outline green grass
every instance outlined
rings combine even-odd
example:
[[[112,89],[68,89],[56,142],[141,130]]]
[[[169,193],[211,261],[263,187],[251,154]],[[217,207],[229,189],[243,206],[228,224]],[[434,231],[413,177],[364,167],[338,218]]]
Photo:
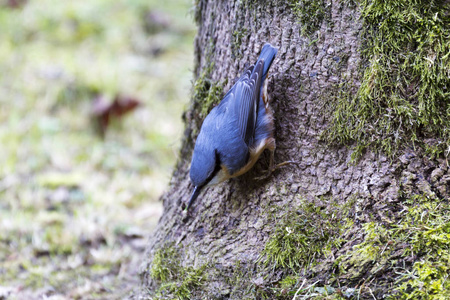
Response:
[[[63,294],[69,297],[120,298],[128,293],[138,280],[137,272],[146,238],[154,227],[161,212],[161,206],[157,199],[168,183],[182,133],[181,114],[189,98],[195,27],[188,13],[190,2],[182,0],[166,2],[154,1],[113,1],[65,2],[45,0],[29,2],[17,10],[0,5],[0,145],[0,285],[13,288],[12,299],[39,299],[44,295]],[[96,94],[101,94],[111,101],[116,94],[133,96],[143,102],[143,106],[119,121],[113,122],[104,139],[97,137],[91,118],[91,107]],[[144,15],[148,10],[157,10],[171,20],[163,30],[151,33],[145,32]]]

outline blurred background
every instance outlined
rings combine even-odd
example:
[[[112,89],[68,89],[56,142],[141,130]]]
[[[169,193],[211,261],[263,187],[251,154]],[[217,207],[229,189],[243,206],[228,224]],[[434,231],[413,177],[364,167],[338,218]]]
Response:
[[[162,212],[162,204],[157,200],[168,184],[176,159],[183,129],[181,115],[189,100],[193,62],[193,44],[195,26],[190,12],[192,5],[190,0],[101,0],[79,1],[44,0],[0,0],[0,299],[123,299],[140,282],[137,274],[145,245]]]

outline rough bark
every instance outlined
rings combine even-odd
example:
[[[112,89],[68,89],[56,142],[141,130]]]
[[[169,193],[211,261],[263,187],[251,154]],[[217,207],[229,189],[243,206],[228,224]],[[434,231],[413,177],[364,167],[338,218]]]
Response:
[[[181,203],[188,200],[192,187],[189,180],[189,165],[195,139],[204,117],[203,111],[209,111],[215,103],[206,103],[194,99],[185,115],[186,129],[179,160],[168,190],[162,197],[164,212],[157,229],[151,238],[141,271],[142,279],[141,298],[184,297],[176,294],[177,289],[187,287],[191,299],[226,299],[293,296],[279,283],[289,275],[296,275],[292,288],[294,292],[301,286],[330,286],[341,291],[335,295],[350,299],[359,292],[360,299],[380,297],[392,291],[394,278],[388,264],[403,264],[407,270],[417,257],[402,257],[405,245],[395,245],[384,250],[390,256],[367,259],[354,256],[354,246],[367,243],[367,231],[362,228],[369,223],[384,226],[398,220],[398,215],[405,207],[402,202],[406,194],[417,194],[448,199],[447,181],[450,177],[446,161],[428,159],[420,150],[407,149],[394,160],[368,151],[356,162],[351,162],[351,150],[346,146],[326,143],[321,134],[329,126],[333,107],[331,99],[337,95],[340,82],[352,82],[356,90],[361,78],[360,30],[361,26],[357,8],[339,1],[324,1],[323,20],[319,20],[316,32],[308,33],[289,3],[285,1],[215,1],[199,0],[196,5],[196,14],[199,30],[195,43],[195,78],[207,81],[207,89],[223,84],[225,93],[246,67],[255,60],[264,42],[268,42],[280,48],[277,57],[272,66],[269,84],[269,93],[275,114],[277,148],[275,155],[276,163],[292,159],[299,163],[276,171],[269,179],[262,181],[254,180],[267,166],[267,161],[263,159],[246,175],[206,190],[193,206],[190,219],[183,219]],[[306,209],[305,203],[315,206],[324,213],[320,222],[341,217],[353,221],[343,228],[329,231],[330,239],[341,239],[340,243],[331,245],[329,251],[316,251],[310,260],[291,265],[275,262],[264,250],[280,219],[293,212],[303,217],[312,215],[298,211]],[[173,282],[164,288],[166,278],[154,270],[156,252],[166,264],[173,264],[184,271],[177,275],[171,274],[171,266],[160,267]],[[319,243],[319,247],[326,248],[330,240]],[[192,281],[186,282],[181,277],[195,276]],[[163,255],[161,250],[175,249]],[[337,270],[337,261],[344,270]],[[313,213],[312,219],[318,218],[319,214]],[[269,288],[279,288],[277,294]]]

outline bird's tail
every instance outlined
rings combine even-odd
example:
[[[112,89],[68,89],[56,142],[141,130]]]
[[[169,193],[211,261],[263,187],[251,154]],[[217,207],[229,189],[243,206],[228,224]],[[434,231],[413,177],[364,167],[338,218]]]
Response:
[[[278,51],[278,49],[274,47],[270,44],[266,43],[263,47],[259,56],[258,61],[263,60],[264,60],[263,74],[262,78],[265,79],[268,73],[268,71]]]

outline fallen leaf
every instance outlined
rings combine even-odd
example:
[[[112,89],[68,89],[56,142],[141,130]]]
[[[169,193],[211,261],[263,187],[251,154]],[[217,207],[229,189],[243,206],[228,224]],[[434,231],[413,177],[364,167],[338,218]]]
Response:
[[[104,95],[99,95],[95,100],[92,109],[92,115],[96,120],[98,124],[98,128],[101,136],[104,136],[109,125],[112,119],[120,119],[126,114],[132,111],[142,104],[141,102],[135,98],[127,96],[117,95],[111,103],[109,103]]]

